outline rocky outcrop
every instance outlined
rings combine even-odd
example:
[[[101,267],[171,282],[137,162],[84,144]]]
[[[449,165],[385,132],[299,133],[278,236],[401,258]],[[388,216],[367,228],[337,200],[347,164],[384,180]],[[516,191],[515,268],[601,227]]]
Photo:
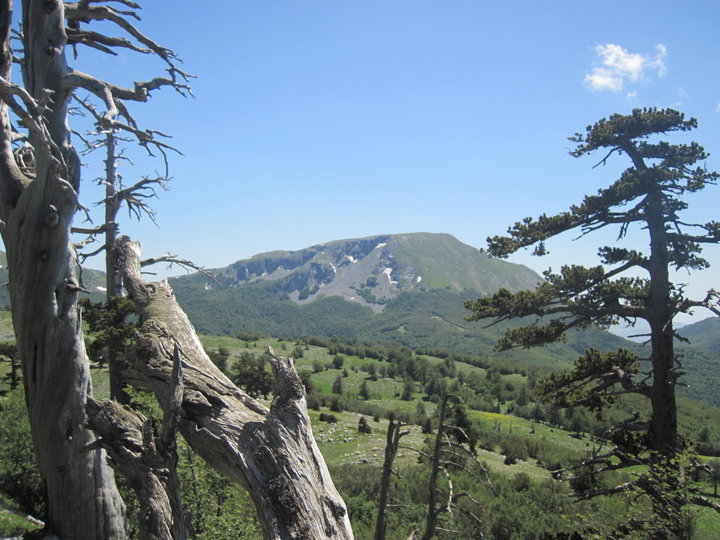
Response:
[[[317,245],[298,251],[279,251],[256,255],[250,259],[239,261],[218,272],[231,286],[236,287],[259,281],[273,282],[279,292],[287,295],[294,301],[302,304],[311,302],[322,296],[337,296],[371,307],[376,311],[381,311],[386,303],[404,291],[435,289],[447,289],[457,292],[472,290],[482,293],[494,291],[501,287],[516,290],[535,287],[540,278],[528,268],[493,259],[447,234],[414,233],[398,235],[381,235],[358,239],[342,240]]]

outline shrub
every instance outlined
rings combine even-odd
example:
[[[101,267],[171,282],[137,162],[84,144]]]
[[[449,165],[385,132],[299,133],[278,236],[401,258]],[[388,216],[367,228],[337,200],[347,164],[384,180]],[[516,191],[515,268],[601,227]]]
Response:
[[[333,396],[331,400],[330,409],[331,411],[336,412],[342,412],[342,407],[339,399],[337,396]]]
[[[13,499],[25,512],[37,516],[42,515],[44,503],[43,491],[39,472],[35,464],[35,459],[31,436],[30,427],[23,389],[20,387],[8,394],[1,404],[0,413],[0,489]]]
[[[358,423],[358,432],[365,434],[370,434],[372,433],[372,429],[368,424],[364,416],[361,416]]]
[[[521,472],[514,475],[511,481],[512,488],[516,491],[525,491],[529,489],[530,485],[530,478],[528,474],[523,472]]]

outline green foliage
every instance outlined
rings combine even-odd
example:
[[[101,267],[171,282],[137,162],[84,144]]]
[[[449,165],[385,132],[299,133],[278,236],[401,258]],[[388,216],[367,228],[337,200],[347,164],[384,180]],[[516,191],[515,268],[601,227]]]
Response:
[[[467,409],[463,402],[455,400],[448,403],[448,408],[445,421],[445,432],[450,436],[454,438],[457,443],[468,445],[472,453],[475,454],[475,447],[478,438],[478,434],[472,425],[468,416]]]
[[[134,302],[127,297],[111,297],[104,303],[94,303],[87,299],[80,300],[80,304],[83,311],[84,321],[88,324],[90,332],[94,335],[94,339],[88,347],[88,353],[91,359],[101,364],[107,361],[106,355],[110,353],[110,360],[115,358],[126,351],[134,335],[135,326],[130,320],[134,314],[135,308]]]
[[[42,527],[40,522],[35,521],[35,519],[29,518],[18,506],[15,502],[0,493],[0,534],[5,538],[33,538],[32,533],[36,534]]]
[[[656,142],[656,136],[696,128],[697,122],[673,110],[635,109],[630,116],[613,115],[590,126],[570,139],[577,144],[571,154],[577,158],[602,148],[606,153],[601,164],[615,153],[627,156],[632,164],[610,186],[584,198],[581,203],[558,215],[524,219],[508,229],[508,235],[488,238],[488,252],[502,258],[524,247],[535,246],[534,255],[547,254],[545,241],[566,231],[579,230],[581,236],[609,226],[619,228],[618,241],[624,239],[631,225],[644,229],[650,248],[647,253],[615,245],[598,248],[602,264],[591,268],[564,265],[558,275],[547,270],[544,282],[533,291],[513,292],[504,290],[465,304],[472,313],[470,320],[492,318],[499,322],[535,315],[535,320],[524,326],[507,329],[497,345],[498,350],[546,345],[563,339],[569,329],[606,328],[621,320],[632,323],[643,319],[649,327],[649,373],[641,380],[641,357],[626,349],[605,353],[591,347],[576,361],[574,369],[550,375],[537,384],[536,395],[556,407],[585,406],[599,415],[621,395],[633,394],[649,401],[650,421],[639,422],[639,413],[608,431],[614,447],[604,458],[593,457],[586,462],[606,471],[636,465],[648,465],[648,472],[631,484],[651,500],[652,517],[629,527],[650,526],[685,535],[689,527],[684,514],[688,499],[681,496],[681,468],[677,461],[683,443],[677,432],[675,386],[681,372],[674,349],[673,317],[718,297],[718,293],[712,290],[704,301],[689,299],[669,281],[669,268],[695,270],[710,266],[699,254],[703,244],[720,244],[719,223],[689,224],[679,216],[688,206],[682,197],[716,183],[719,175],[704,168],[705,150],[696,143],[672,145],[664,141]]]
[[[341,376],[337,376],[334,382],[333,381],[332,392],[335,394],[342,395],[343,393],[343,377]]]
[[[337,396],[333,396],[330,401],[330,410],[334,412],[342,412],[342,405],[340,400]]]
[[[592,331],[569,335],[568,345],[558,344],[541,351],[512,350],[493,354],[493,344],[506,328],[503,324],[490,328],[482,328],[465,320],[464,302],[477,296],[476,290],[495,290],[488,282],[479,289],[477,285],[491,275],[513,278],[513,290],[535,285],[540,279],[525,268],[496,260],[459,243],[449,251],[462,260],[451,273],[458,286],[447,290],[448,276],[442,278],[442,288],[431,288],[429,272],[422,271],[424,290],[416,288],[401,293],[387,302],[381,313],[374,313],[371,308],[334,296],[319,298],[308,304],[298,305],[280,290],[279,282],[258,281],[234,287],[228,283],[205,290],[205,276],[189,276],[172,280],[173,290],[198,331],[220,335],[235,335],[255,332],[279,337],[299,339],[305,336],[315,336],[327,340],[340,337],[359,342],[383,342],[415,348],[452,351],[456,354],[502,357],[534,365],[555,366],[559,360],[570,365],[577,349],[609,343],[618,348],[623,340],[610,334]],[[418,244],[422,251],[422,261],[429,260],[435,245],[409,241],[408,246]],[[432,261],[446,275],[449,269],[442,267],[445,260],[433,255]],[[414,257],[411,249],[403,250],[403,257]],[[354,354],[338,350],[337,354]]]
[[[178,455],[179,453],[178,474],[180,479],[183,502],[191,538],[209,538],[221,540],[242,539],[258,539],[262,537],[261,529],[253,503],[247,491],[206,465],[183,441],[179,441]]]
[[[272,392],[274,381],[272,374],[265,370],[264,363],[261,358],[257,358],[254,354],[247,352],[243,352],[240,356],[239,360],[232,365],[231,381],[241,388],[253,397],[258,397],[261,395],[266,398],[268,394]]]
[[[224,347],[220,347],[217,351],[207,351],[208,356],[211,360],[221,371],[226,372],[228,367],[228,360],[230,356],[230,351]]]
[[[6,360],[8,362],[10,369],[1,379],[2,383],[5,384],[12,390],[17,388],[21,379],[20,359],[19,359],[16,345],[12,342],[0,342],[0,361]]]
[[[545,251],[544,241],[565,231],[578,228],[584,233],[618,223],[622,238],[631,223],[653,223],[648,232],[658,238],[667,254],[666,263],[679,268],[697,269],[706,267],[708,263],[698,257],[701,243],[719,243],[717,223],[695,225],[706,234],[696,235],[687,233],[688,226],[677,215],[688,206],[679,198],[684,193],[698,191],[716,182],[719,174],[694,165],[708,156],[696,142],[689,145],[670,145],[666,142],[650,143],[644,140],[654,134],[650,129],[660,127],[659,133],[692,129],[697,124],[694,119],[686,121],[676,110],[634,110],[630,116],[614,115],[588,127],[585,135],[578,134],[572,139],[579,144],[573,154],[577,157],[602,147],[611,149],[608,155],[616,152],[628,154],[633,163],[611,187],[585,199],[569,211],[552,217],[542,215],[536,221],[528,218],[508,229],[509,236],[488,239],[490,253],[502,257],[527,246],[539,244],[539,255]],[[596,324],[604,328],[621,318],[648,318],[649,314],[642,309],[648,302],[650,280],[657,275],[656,258],[661,255],[644,256],[638,251],[614,247],[600,247],[604,263],[620,265],[609,273],[602,268],[563,267],[561,274],[545,273],[546,281],[534,292],[511,293],[505,289],[490,297],[467,303],[474,320],[491,317],[502,320],[532,315],[558,314],[556,319],[544,327],[506,335],[504,349],[516,344],[526,346],[554,341],[568,328]],[[650,279],[622,278],[611,280],[617,274],[632,268],[649,271]],[[617,207],[631,204],[631,210],[621,211]]]
[[[706,473],[713,485],[713,496],[718,498],[718,483],[720,480],[720,460],[711,460],[707,465]]]
[[[368,423],[367,422],[364,416],[361,416],[358,423],[358,432],[361,433],[366,434],[370,434],[372,433],[372,429]]]
[[[403,384],[403,388],[402,392],[401,399],[405,401],[409,401],[413,399],[413,395],[415,392],[415,381],[410,377],[406,377]]]
[[[366,399],[364,400],[370,399],[370,396],[367,383],[366,381],[362,381],[361,385],[360,385],[358,394],[361,399]]]
[[[539,399],[553,404],[557,407],[571,407],[582,405],[593,411],[600,412],[606,406],[614,403],[615,395],[611,388],[619,373],[624,377],[636,374],[639,370],[639,358],[633,353],[622,349],[615,352],[603,353],[595,349],[590,349],[576,361],[573,370],[554,373],[540,380],[535,389],[535,394]]]
[[[0,402],[0,490],[9,496],[18,504],[22,511],[35,516],[42,516],[44,509],[44,497],[40,474],[35,464],[29,420],[25,402],[24,392],[21,386],[6,395]]]

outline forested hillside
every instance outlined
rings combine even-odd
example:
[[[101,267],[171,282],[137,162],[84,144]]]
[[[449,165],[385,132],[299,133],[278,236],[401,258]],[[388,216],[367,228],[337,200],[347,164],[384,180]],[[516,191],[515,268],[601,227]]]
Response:
[[[493,347],[498,337],[508,326],[503,324],[487,328],[465,320],[469,312],[463,307],[464,301],[505,288],[514,291],[534,288],[540,281],[539,276],[526,267],[494,259],[448,235],[418,233],[403,235],[388,235],[357,240],[340,240],[292,253],[274,252],[257,256],[214,271],[217,282],[200,273],[174,278],[169,281],[179,302],[199,330],[206,333],[236,335],[241,332],[254,331],[280,337],[322,336],[381,341],[408,346],[451,350],[466,354],[493,354]],[[590,330],[571,335],[568,343],[531,351],[514,351],[500,355],[539,365],[568,366],[577,354],[588,347],[615,348],[628,344],[625,340],[604,332]]]
[[[463,304],[481,294],[471,286],[491,292],[502,285],[518,291],[522,287],[534,288],[539,278],[529,270],[492,259],[447,235],[410,234],[331,242],[294,253],[274,252],[257,256],[214,271],[217,282],[200,273],[171,279],[170,283],[179,301],[199,331],[212,334],[236,336],[247,331],[280,337],[300,338],[304,336],[335,337],[391,343],[414,348],[449,350],[458,353],[510,359],[530,365],[560,369],[568,367],[589,347],[607,351],[625,348],[643,355],[646,347],[594,328],[569,332],[567,341],[531,349],[516,349],[498,353],[494,348],[498,338],[512,325],[519,326],[522,321],[492,325],[469,322]],[[717,351],[717,320],[707,320],[680,330],[691,342],[681,346],[685,374],[679,394],[720,406],[720,398],[714,388],[720,384],[720,365],[714,360],[713,351]],[[299,300],[308,285],[308,270],[321,256],[352,268],[343,275],[327,272],[325,284],[315,282],[316,292]],[[378,261],[379,253],[395,265],[395,272],[385,273]],[[405,275],[405,281],[389,285],[392,275]],[[388,294],[381,299],[372,295],[379,289]],[[364,252],[372,255],[363,263],[359,255]],[[478,265],[468,278],[465,272],[474,265]],[[418,282],[417,276],[433,276]]]

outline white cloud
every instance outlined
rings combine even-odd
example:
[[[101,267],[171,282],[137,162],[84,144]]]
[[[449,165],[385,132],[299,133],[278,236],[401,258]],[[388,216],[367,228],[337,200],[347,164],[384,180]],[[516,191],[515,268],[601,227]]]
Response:
[[[585,75],[585,86],[597,91],[608,90],[614,92],[622,90],[623,83],[621,78],[617,77],[611,70],[603,68],[595,68],[592,73]]]
[[[716,112],[720,113],[720,103],[717,104],[719,105],[717,105],[715,110]]]
[[[618,92],[622,90],[626,82],[636,83],[645,79],[648,73],[654,72],[658,76],[664,76],[667,71],[665,60],[667,53],[667,48],[661,44],[657,45],[654,57],[637,53],[632,53],[620,46],[615,44],[596,45],[595,50],[602,63],[584,76],[584,84],[589,90]]]

